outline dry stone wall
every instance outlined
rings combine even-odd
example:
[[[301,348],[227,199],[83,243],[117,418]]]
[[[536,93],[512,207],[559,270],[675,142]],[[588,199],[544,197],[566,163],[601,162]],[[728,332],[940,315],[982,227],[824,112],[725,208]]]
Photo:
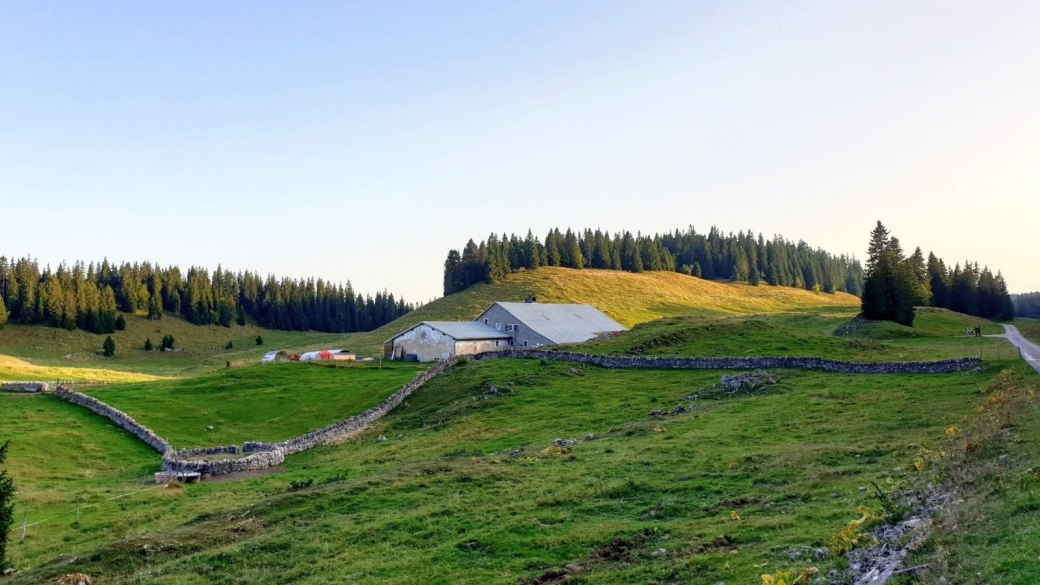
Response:
[[[54,390],[54,396],[61,399],[84,407],[99,415],[111,420],[118,426],[126,430],[159,452],[164,454],[172,450],[171,445],[166,441],[128,415],[94,398],[64,387],[60,386]]]
[[[189,472],[198,472],[208,475],[222,475],[239,472],[260,470],[282,464],[285,458],[285,453],[279,449],[274,451],[256,453],[243,458],[233,459],[211,460],[193,459],[189,456],[183,458],[173,453],[167,453],[162,457],[162,471]]]
[[[30,381],[16,381],[12,382],[5,382],[0,385],[0,390],[10,392],[33,393],[43,393],[48,392],[52,389],[52,384],[48,382]]]
[[[743,370],[764,369],[802,369],[835,373],[864,374],[935,374],[965,371],[977,366],[980,358],[964,358],[924,362],[883,362],[875,363],[851,362],[818,358],[796,357],[654,357],[594,355],[533,349],[510,348],[476,355],[476,359],[513,358],[540,359],[600,366],[605,368]]]

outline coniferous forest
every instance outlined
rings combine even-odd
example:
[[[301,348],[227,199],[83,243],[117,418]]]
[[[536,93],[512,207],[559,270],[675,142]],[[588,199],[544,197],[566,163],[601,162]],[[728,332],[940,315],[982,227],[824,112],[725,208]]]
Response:
[[[726,235],[713,226],[707,234],[698,234],[691,225],[687,230],[651,236],[626,231],[613,234],[586,229],[582,232],[550,230],[543,242],[529,230],[525,238],[493,234],[478,244],[471,239],[461,251],[449,250],[444,269],[444,294],[448,295],[465,289],[475,284],[500,282],[508,273],[523,269],[530,270],[545,266],[556,266],[575,269],[589,268],[635,272],[652,271],[674,271],[706,279],[727,279],[740,282],[802,288],[830,293],[842,291],[859,296],[862,290],[863,270],[857,259],[812,248],[802,241],[795,243],[778,236],[768,240],[749,231]]]
[[[1013,295],[1012,298],[1014,304],[1015,316],[1020,317],[1040,318],[1040,292],[1028,293]]]
[[[889,320],[912,327],[915,306],[929,306],[948,309],[974,316],[992,319],[1008,320],[1014,317],[1015,309],[1004,278],[999,272],[995,275],[986,267],[980,269],[977,262],[965,261],[964,265],[956,264],[952,269],[940,258],[930,252],[926,260],[919,246],[909,257],[905,255],[899,241],[879,221],[871,234],[868,250],[867,272],[862,299],[863,317],[873,320]]]
[[[247,315],[260,326],[272,329],[302,331],[310,330],[338,333],[373,330],[412,310],[414,306],[385,291],[372,296],[355,293],[349,281],[345,286],[317,279],[264,278],[253,272],[234,273],[219,267],[211,273],[207,269],[193,267],[183,274],[178,267],[161,268],[148,262],[114,266],[106,260],[100,263],[61,265],[53,271],[48,267],[41,269],[36,259],[24,258],[11,261],[0,255],[0,316],[6,316],[11,323],[47,325],[69,329],[77,328],[97,333],[111,333],[120,327],[121,313],[146,312],[150,318],[159,319],[166,313],[180,315],[193,324],[245,325]]]

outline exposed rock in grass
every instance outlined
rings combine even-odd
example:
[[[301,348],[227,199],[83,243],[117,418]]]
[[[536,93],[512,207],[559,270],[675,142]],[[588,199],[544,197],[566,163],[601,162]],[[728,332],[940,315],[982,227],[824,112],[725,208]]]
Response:
[[[730,394],[734,394],[738,392],[753,392],[767,386],[775,384],[776,380],[768,373],[759,369],[749,372],[744,372],[733,375],[723,375],[720,380],[719,385],[721,388]]]
[[[880,526],[872,532],[878,544],[867,548],[856,549],[848,553],[850,583],[857,585],[884,585],[889,579],[911,571],[902,568],[903,562],[907,555],[924,541],[929,531],[931,515],[939,510],[948,498],[946,494],[930,493],[924,496],[916,495],[903,495],[911,509],[899,523]]]

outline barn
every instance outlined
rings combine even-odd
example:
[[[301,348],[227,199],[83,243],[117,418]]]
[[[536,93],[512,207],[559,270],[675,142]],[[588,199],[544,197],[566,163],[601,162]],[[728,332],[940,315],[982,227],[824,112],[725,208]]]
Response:
[[[299,358],[301,362],[314,361],[355,361],[356,357],[355,353],[349,350],[341,349],[326,350],[314,351],[302,353]]]
[[[395,359],[412,359],[423,362],[449,358],[458,355],[470,355],[508,346],[510,341],[510,335],[478,322],[424,321],[387,340],[384,345],[385,357]]]
[[[511,337],[513,346],[526,347],[580,343],[596,338],[616,334],[627,329],[589,304],[537,303],[532,297],[526,302],[495,302],[476,319],[478,323],[506,333]]]
[[[279,350],[277,351],[270,351],[264,354],[260,362],[264,364],[273,363],[287,363],[290,361],[287,352]]]

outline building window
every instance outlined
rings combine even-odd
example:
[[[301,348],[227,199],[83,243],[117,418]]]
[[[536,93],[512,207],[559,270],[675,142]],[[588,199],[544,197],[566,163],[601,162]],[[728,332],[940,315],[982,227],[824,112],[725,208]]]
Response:
[[[423,341],[424,340],[427,338],[427,333],[424,331],[425,332],[421,332],[420,337]]]
[[[496,323],[495,326],[496,330],[501,331],[502,329],[502,324],[500,323]]]
[[[489,319],[486,318],[482,320],[485,325],[489,324]]]
[[[519,330],[519,324],[507,324],[506,327],[506,331],[514,332],[518,332]]]
[[[526,340],[523,341],[523,346],[526,347],[528,346],[528,341]]]

